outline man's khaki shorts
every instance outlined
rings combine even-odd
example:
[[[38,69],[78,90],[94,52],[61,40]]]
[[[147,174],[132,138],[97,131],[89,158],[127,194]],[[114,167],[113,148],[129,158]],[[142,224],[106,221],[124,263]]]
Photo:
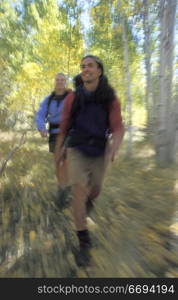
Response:
[[[104,154],[103,156],[95,157],[91,157],[87,156],[75,148],[68,148],[67,151],[68,168],[69,182],[70,185],[79,184],[88,184],[91,186],[101,186],[104,178],[105,169],[104,160]]]

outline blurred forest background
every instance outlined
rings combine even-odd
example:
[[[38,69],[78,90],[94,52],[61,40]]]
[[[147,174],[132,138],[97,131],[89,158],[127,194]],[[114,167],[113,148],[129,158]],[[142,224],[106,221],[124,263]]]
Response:
[[[0,242],[2,246],[0,250],[0,277],[156,277],[163,276],[178,277],[178,164],[178,88],[176,84],[178,73],[177,68],[178,60],[176,43],[178,39],[176,23],[177,9],[177,0],[54,0],[0,0],[0,146]],[[72,79],[80,70],[80,59],[86,54],[98,55],[104,63],[106,75],[119,96],[122,107],[122,113],[126,128],[126,133],[121,150],[114,164],[108,171],[104,185],[103,192],[96,203],[95,211],[96,227],[91,228],[96,248],[92,249],[93,266],[85,270],[77,269],[72,252],[72,247],[76,242],[73,232],[73,222],[70,207],[63,212],[57,211],[53,205],[57,190],[57,184],[54,174],[53,158],[48,152],[47,141],[41,139],[34,122],[34,117],[40,102],[53,88],[55,73],[62,72],[67,73],[69,87],[73,87]]]

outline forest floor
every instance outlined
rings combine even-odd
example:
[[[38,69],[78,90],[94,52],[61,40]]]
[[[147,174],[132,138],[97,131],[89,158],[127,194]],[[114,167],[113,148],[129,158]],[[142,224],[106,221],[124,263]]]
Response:
[[[177,166],[161,169],[156,166],[154,150],[141,133],[135,139],[133,149],[133,156],[131,160],[125,159],[126,140],[122,145],[121,150],[115,162],[107,171],[102,193],[95,203],[94,218],[97,226],[89,226],[94,247],[91,251],[92,261],[91,265],[82,269],[76,265],[72,249],[77,246],[71,207],[67,208],[62,212],[54,206],[57,195],[57,184],[54,172],[53,156],[48,151],[47,141],[41,139],[38,133],[28,133],[25,144],[14,154],[0,180],[0,277],[85,277],[178,277],[178,216],[176,217],[178,210],[178,170]],[[0,132],[1,143],[0,156],[0,164],[20,138],[20,133],[15,135],[11,132]]]

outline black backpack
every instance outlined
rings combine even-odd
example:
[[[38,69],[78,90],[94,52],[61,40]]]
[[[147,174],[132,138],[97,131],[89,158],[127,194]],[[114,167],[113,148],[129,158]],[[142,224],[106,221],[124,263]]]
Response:
[[[47,110],[46,117],[47,117],[49,110],[50,105],[52,101],[55,96],[55,91],[53,91],[49,96],[47,104]],[[68,93],[68,92],[67,90],[62,96],[63,96],[64,99],[67,95]]]

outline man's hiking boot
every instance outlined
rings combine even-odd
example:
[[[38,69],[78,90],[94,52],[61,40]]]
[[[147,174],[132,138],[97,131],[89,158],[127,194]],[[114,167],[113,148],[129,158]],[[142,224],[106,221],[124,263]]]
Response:
[[[79,241],[79,251],[76,256],[76,262],[79,267],[85,267],[89,265],[90,263],[91,258],[90,254],[90,250],[91,246],[92,246],[91,241],[88,230],[81,230],[83,231],[78,231],[77,234]]]
[[[65,187],[67,188],[59,188],[57,198],[55,202],[56,206],[60,209],[63,209],[68,207],[70,203],[70,196],[71,188],[69,187]]]
[[[77,235],[79,240],[79,245],[80,249],[89,248],[91,248],[91,240],[89,235],[89,231],[86,229],[87,230],[77,231]]]
[[[86,267],[90,265],[91,257],[90,252],[88,248],[86,248],[81,250],[77,253],[76,258],[76,262],[79,268],[80,267]]]

